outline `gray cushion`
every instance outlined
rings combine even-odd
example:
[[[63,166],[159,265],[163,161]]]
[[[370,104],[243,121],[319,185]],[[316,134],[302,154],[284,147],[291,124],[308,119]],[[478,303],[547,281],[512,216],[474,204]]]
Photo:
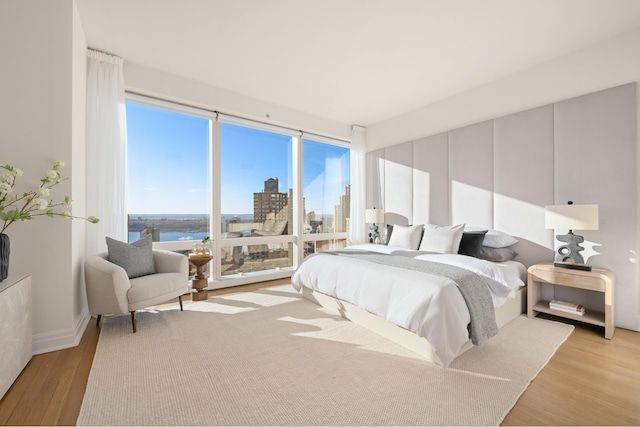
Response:
[[[495,248],[484,246],[482,248],[481,258],[489,261],[498,262],[503,262],[511,260],[516,256],[517,256],[517,252],[510,247],[500,248]]]
[[[113,263],[123,268],[126,272],[129,278],[133,278],[156,273],[152,248],[152,243],[151,236],[148,235],[133,243],[129,244],[106,237],[106,241],[108,249],[108,260]]]

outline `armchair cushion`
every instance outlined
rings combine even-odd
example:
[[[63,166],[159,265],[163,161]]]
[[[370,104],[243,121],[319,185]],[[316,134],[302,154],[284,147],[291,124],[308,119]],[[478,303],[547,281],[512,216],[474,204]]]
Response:
[[[148,235],[133,243],[129,244],[107,237],[106,241],[108,249],[108,260],[124,269],[130,279],[155,273],[155,268],[151,236]]]

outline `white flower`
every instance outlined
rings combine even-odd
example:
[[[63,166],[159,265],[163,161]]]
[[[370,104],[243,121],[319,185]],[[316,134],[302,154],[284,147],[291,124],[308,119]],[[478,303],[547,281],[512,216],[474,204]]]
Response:
[[[14,186],[23,173],[23,171],[8,164],[0,166],[0,233],[4,233],[6,229],[14,223],[31,220],[41,216],[46,216],[52,218],[59,216],[71,219],[75,217],[70,213],[71,199],[66,195],[61,203],[55,203],[50,198],[51,188],[64,181],[58,170],[64,166],[63,161],[56,161],[50,169],[45,172],[44,178],[40,179],[41,185],[29,191],[14,190]],[[84,219],[91,223],[96,223],[100,220],[92,216]],[[55,208],[62,207],[67,211],[60,212]]]
[[[48,179],[53,181],[58,179],[59,175],[57,171],[53,169],[51,169],[46,172],[46,176]]]
[[[5,182],[0,182],[0,193],[2,193],[7,194],[12,192],[12,186]]]
[[[33,200],[33,202],[36,206],[37,204],[39,210],[44,210],[48,207],[49,203],[46,199],[41,198],[37,198]]]

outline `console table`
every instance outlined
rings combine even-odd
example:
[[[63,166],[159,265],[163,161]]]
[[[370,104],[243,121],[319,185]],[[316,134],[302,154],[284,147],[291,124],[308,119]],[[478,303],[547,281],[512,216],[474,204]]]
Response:
[[[0,399],[7,391],[32,357],[32,283],[31,276],[9,276],[0,283]]]

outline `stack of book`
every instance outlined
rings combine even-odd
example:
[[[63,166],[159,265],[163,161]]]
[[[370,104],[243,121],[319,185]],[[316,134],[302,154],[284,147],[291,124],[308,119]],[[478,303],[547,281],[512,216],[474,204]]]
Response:
[[[585,312],[585,308],[581,305],[555,300],[549,301],[549,308],[551,309],[578,315],[583,315]]]

